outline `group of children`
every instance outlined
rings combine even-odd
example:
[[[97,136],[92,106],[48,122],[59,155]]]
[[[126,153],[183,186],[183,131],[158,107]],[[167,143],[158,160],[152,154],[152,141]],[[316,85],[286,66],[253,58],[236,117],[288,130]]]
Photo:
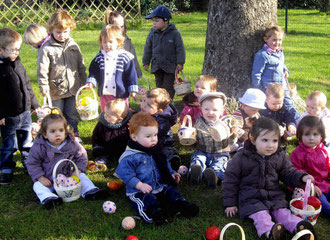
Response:
[[[32,143],[30,109],[36,109],[40,107],[31,87],[29,79],[18,55],[22,41],[21,36],[15,31],[8,28],[0,28],[0,69],[1,73],[0,118],[2,143],[0,159],[1,185],[9,184],[12,180],[15,166],[13,156],[17,149],[21,150],[22,160],[34,182],[33,188],[41,203],[50,208],[61,204],[63,200],[54,193],[52,171],[57,162],[64,158],[73,160],[79,169],[78,173],[72,171],[69,165],[65,164],[57,171],[68,176],[78,175],[82,183],[82,197],[88,200],[106,199],[110,193],[97,187],[86,177],[87,157],[86,150],[81,146],[78,128],[78,115],[75,105],[75,96],[80,86],[98,87],[102,112],[92,134],[92,153],[97,165],[118,165],[114,174],[126,183],[126,194],[133,207],[147,223],[163,224],[178,213],[189,218],[198,215],[199,207],[185,199],[178,191],[177,186],[181,177],[177,171],[182,162],[175,147],[171,127],[176,124],[179,112],[171,102],[175,94],[174,87],[175,71],[182,70],[185,60],[185,51],[180,32],[170,22],[171,12],[161,4],[146,19],[152,18],[154,26],[147,37],[143,58],[143,67],[147,71],[151,62],[151,72],[155,74],[157,88],[147,91],[138,113],[129,110],[129,97],[134,97],[138,90],[137,79],[142,75],[132,43],[126,34],[126,27],[123,14],[113,11],[106,11],[105,25],[99,36],[100,50],[90,64],[88,78],[81,52],[76,42],[69,35],[75,27],[74,19],[64,10],[57,10],[48,22],[48,32],[40,25],[29,25],[24,34],[24,41],[38,49],[37,74],[40,91],[43,96],[50,95],[52,102],[61,112],[52,112],[43,119],[37,138]],[[239,212],[241,217],[247,217],[253,220],[259,236],[269,239],[283,239],[286,229],[292,233],[306,228],[314,231],[312,225],[291,214],[279,181],[293,187],[302,187],[308,179],[314,180],[316,196],[322,201],[322,210],[329,215],[329,173],[330,169],[329,150],[330,113],[326,106],[326,97],[322,92],[316,91],[310,94],[306,100],[306,113],[300,115],[293,104],[287,79],[289,72],[285,65],[281,44],[284,34],[282,29],[276,26],[266,30],[264,38],[265,45],[255,56],[252,73],[252,85],[239,100],[240,105],[231,115],[236,124],[228,127],[230,133],[225,139],[215,140],[209,130],[221,122],[223,117],[228,115],[227,97],[218,88],[219,84],[215,76],[201,75],[196,81],[194,91],[183,97],[184,107],[180,115],[180,123],[186,115],[190,115],[197,134],[188,174],[188,183],[197,184],[205,178],[209,187],[214,188],[222,181],[223,201],[227,216],[232,216]],[[288,158],[280,143],[296,134],[300,144]],[[236,152],[231,161],[229,156]]]

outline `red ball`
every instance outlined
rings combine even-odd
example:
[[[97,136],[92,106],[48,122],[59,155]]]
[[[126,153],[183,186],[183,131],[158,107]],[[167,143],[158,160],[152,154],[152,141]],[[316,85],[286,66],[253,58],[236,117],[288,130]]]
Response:
[[[127,235],[126,240],[139,240],[136,236],[132,235],[128,236]]]
[[[220,231],[219,228],[216,227],[216,226],[212,226],[208,228],[205,233],[205,236],[207,240],[215,240],[219,239],[220,235]]]

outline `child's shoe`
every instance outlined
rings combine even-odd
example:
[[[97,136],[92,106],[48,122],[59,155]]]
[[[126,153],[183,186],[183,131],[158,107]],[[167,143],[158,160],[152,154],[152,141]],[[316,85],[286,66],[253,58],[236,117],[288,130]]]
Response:
[[[63,203],[63,199],[59,197],[57,198],[50,198],[45,201],[44,205],[47,210],[54,208],[57,206],[59,206]]]
[[[269,237],[268,239],[271,240],[281,240],[285,239],[286,231],[286,230],[283,224],[281,223],[275,223],[270,232]]]
[[[85,199],[90,201],[106,199],[110,195],[108,191],[106,190],[108,189],[98,189],[96,192],[94,189],[86,193],[85,198]]]
[[[2,173],[0,179],[0,185],[9,185],[12,181],[13,177],[13,173]]]
[[[200,165],[195,165],[193,166],[192,166],[189,177],[189,182],[192,184],[198,184],[200,180],[201,172],[202,174],[202,169]]]
[[[175,204],[182,216],[186,217],[187,218],[191,218],[196,216],[199,212],[199,208],[196,204],[188,202],[189,201],[183,200],[179,200],[175,202]]]
[[[313,226],[310,222],[306,221],[302,221],[298,223],[296,229],[296,233],[301,231],[305,229],[309,230],[313,233],[314,237],[315,240],[317,240],[317,238],[314,227]],[[310,239],[310,235],[306,235],[300,238],[301,239],[308,240]]]
[[[218,178],[216,174],[213,169],[209,168],[206,168],[203,174],[207,181],[208,186],[211,188],[215,189],[217,185]]]
[[[158,226],[168,223],[167,216],[167,215],[163,209],[159,208],[152,214],[152,220],[155,225]]]

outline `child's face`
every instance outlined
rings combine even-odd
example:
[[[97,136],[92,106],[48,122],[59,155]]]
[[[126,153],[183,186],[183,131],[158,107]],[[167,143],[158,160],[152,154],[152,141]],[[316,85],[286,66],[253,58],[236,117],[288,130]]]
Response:
[[[53,146],[57,147],[61,145],[64,140],[66,136],[66,132],[64,127],[64,123],[61,121],[55,121],[53,122],[52,122],[48,125],[47,130],[45,134],[43,134],[44,138],[46,138]]]
[[[70,28],[63,29],[55,28],[54,29],[52,32],[53,35],[56,40],[60,42],[64,42],[69,39],[70,33]]]
[[[244,104],[243,103],[242,108],[244,111],[248,116],[249,117],[253,117],[258,113],[259,109],[257,108],[251,107],[247,105]]]
[[[15,61],[19,54],[22,41],[18,41],[7,45],[6,48],[0,48],[0,56],[3,58],[9,58],[11,62],[12,61]]]
[[[155,114],[159,112],[163,112],[162,111],[161,109],[158,109],[158,105],[154,100],[153,98],[149,98],[145,97],[143,101],[141,103],[141,112],[149,113],[151,115]]]
[[[120,27],[123,31],[124,29],[124,18],[121,16],[119,16],[113,19],[113,25]]]
[[[251,139],[251,141],[256,147],[258,153],[264,156],[269,156],[275,153],[277,150],[279,142],[279,140],[278,136],[275,131],[264,130],[260,132],[259,136],[255,139]]]
[[[322,137],[321,135],[316,128],[308,128],[306,129],[305,129],[302,135],[302,141],[307,147],[311,147],[314,148],[322,141]]]
[[[283,103],[284,97],[278,98],[273,97],[275,96],[267,96],[266,98],[266,102],[268,106],[269,109],[273,111],[277,111],[281,109],[283,105]]]
[[[276,50],[280,49],[282,42],[283,38],[283,34],[279,32],[274,32],[268,39],[265,37],[264,36],[264,40],[267,44],[272,50]]]
[[[309,114],[313,116],[319,116],[324,109],[324,107],[319,104],[317,100],[317,99],[313,98],[315,99],[310,99],[306,100],[306,110],[308,113]]]
[[[101,46],[103,50],[107,53],[109,53],[117,50],[118,48],[118,42],[116,38],[109,38],[111,39],[106,38],[102,38],[102,42]]]
[[[202,95],[206,93],[209,93],[210,91],[210,85],[207,83],[203,81],[198,81],[195,83],[194,94],[194,95],[198,98]]]
[[[148,127],[141,126],[137,134],[131,134],[131,136],[132,140],[137,142],[141,145],[148,148],[155,146],[157,144],[158,140],[157,133],[158,135],[158,128],[155,126],[146,126]]]
[[[204,100],[202,103],[201,110],[202,108],[202,114],[206,121],[207,120],[208,122],[212,122],[212,123],[217,121],[223,113],[224,111],[224,104],[222,99],[218,98],[210,100]]]
[[[168,24],[167,20],[166,23],[162,18],[154,17],[152,18],[153,22],[153,25],[156,30],[160,30],[164,29],[167,25]]]
[[[104,113],[104,119],[110,124],[114,124],[119,123],[123,121],[122,113],[118,113],[118,110],[117,112],[115,111],[110,110],[112,109],[105,108]]]

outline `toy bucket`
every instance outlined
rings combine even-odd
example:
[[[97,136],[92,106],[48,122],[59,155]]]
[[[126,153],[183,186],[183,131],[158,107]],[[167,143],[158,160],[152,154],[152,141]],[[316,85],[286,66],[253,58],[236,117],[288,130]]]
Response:
[[[314,240],[315,238],[313,234],[310,230],[305,229],[301,231],[300,231],[295,235],[294,236],[292,239],[293,240],[297,240],[301,238],[301,237],[306,235],[310,235],[310,239],[308,240]]]
[[[181,126],[179,130],[178,129],[178,134],[179,140],[181,145],[191,145],[195,143],[196,141],[196,130],[193,126],[192,128],[192,120],[190,115],[185,115]]]
[[[245,237],[245,233],[242,227],[239,225],[235,223],[229,223],[225,225],[222,229],[220,233],[220,238],[218,239],[223,240],[224,240],[224,236],[225,232],[229,227],[234,226],[238,227],[241,233],[242,239],[243,240],[247,239]]]
[[[181,71],[176,70],[175,74],[176,84],[174,86],[175,91],[177,95],[183,95],[191,92],[191,85],[190,81],[185,78],[183,71]],[[179,72],[181,72],[182,76],[182,78],[179,78],[178,76]]]
[[[216,141],[221,141],[230,137],[232,133],[231,134],[231,130],[235,125],[236,121],[234,117],[230,116],[225,116],[221,118],[219,122],[218,120],[215,125],[211,127],[209,127],[209,130],[212,138]]]
[[[150,90],[151,86],[150,88],[150,84],[149,80],[146,77],[142,76],[143,79],[145,79],[148,85],[148,89],[145,88],[141,86],[138,86],[138,94],[137,92],[134,98],[136,104],[141,104],[141,103],[143,100],[149,88]]]
[[[88,85],[85,85],[80,88],[79,89],[76,95],[76,107],[82,121],[83,120],[91,120],[96,118],[99,116],[98,109],[98,103],[95,91],[93,88],[88,87]],[[78,100],[80,92],[86,88],[92,91],[93,93],[94,98],[93,99],[89,97],[84,97]]]
[[[63,159],[59,161],[58,161],[54,167],[53,172],[53,185],[55,190],[58,195],[58,196],[62,198],[64,202],[70,202],[79,199],[79,198],[81,194],[81,181],[79,181],[76,185],[68,187],[62,186],[57,184],[56,179],[56,171],[58,167],[61,163],[65,161],[69,161],[74,166],[76,174],[79,171],[76,164],[71,160],[67,159]]]

